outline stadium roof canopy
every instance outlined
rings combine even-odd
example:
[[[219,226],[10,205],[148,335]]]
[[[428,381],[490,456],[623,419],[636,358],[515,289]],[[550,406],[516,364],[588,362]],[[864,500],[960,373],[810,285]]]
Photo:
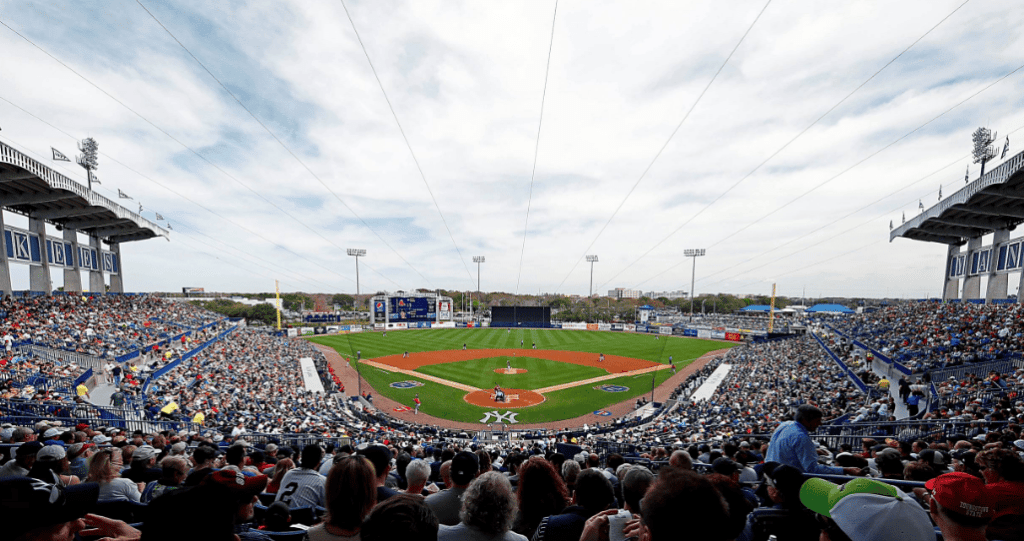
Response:
[[[79,183],[30,158],[12,147],[0,142],[0,201],[5,209],[31,217],[44,220],[54,225],[96,236],[110,243],[116,243],[169,236],[169,232],[139,215],[96,193]]]
[[[741,312],[769,312],[771,308],[769,305],[750,305],[740,309]]]
[[[856,312],[840,304],[817,304],[805,310],[805,313],[833,313],[852,314]]]
[[[1014,156],[927,210],[890,231],[890,242],[897,237],[941,243],[949,245],[961,245],[971,238],[976,238],[1001,229],[1011,229],[1024,221],[1024,151]]]

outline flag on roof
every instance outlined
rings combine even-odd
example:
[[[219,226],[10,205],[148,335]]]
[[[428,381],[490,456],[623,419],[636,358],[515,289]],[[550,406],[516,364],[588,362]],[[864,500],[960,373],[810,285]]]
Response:
[[[165,219],[158,213],[155,213],[155,215],[156,219],[161,221]]]
[[[133,198],[123,192],[122,190],[118,189],[118,194],[120,199],[133,199]]]
[[[1007,135],[1004,145],[1004,147],[1001,154],[1001,159],[1005,158],[1008,152],[1009,148],[1009,140]]]
[[[69,162],[72,161],[68,158],[61,152],[52,147],[51,146],[52,155],[52,159],[56,161],[64,161]]]

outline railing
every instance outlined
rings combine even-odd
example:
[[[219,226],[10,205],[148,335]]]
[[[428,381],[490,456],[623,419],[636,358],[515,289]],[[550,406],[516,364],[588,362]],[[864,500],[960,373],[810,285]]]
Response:
[[[1018,358],[1013,359],[984,362],[968,363],[951,367],[933,370],[927,372],[933,382],[944,381],[952,377],[961,380],[969,373],[981,374],[983,376],[992,370],[1003,374],[1014,371],[1017,368],[1024,368],[1024,359]]]
[[[147,379],[142,388],[142,394],[147,393],[152,383],[165,374],[176,368],[183,362],[194,356],[210,345],[222,339],[228,334],[237,329],[238,324],[230,327],[213,338],[186,353],[179,358],[165,365],[156,371]]]
[[[811,333],[811,335],[819,345],[829,356],[844,372],[847,376],[860,390],[866,394],[868,393],[868,388],[866,384],[829,348],[824,343],[816,334]]]
[[[870,352],[878,359],[894,368],[905,375],[910,375],[913,373],[911,369],[900,363],[895,361],[871,347],[855,339],[836,329],[831,324],[826,324],[833,332],[851,341],[852,344],[860,348]]]

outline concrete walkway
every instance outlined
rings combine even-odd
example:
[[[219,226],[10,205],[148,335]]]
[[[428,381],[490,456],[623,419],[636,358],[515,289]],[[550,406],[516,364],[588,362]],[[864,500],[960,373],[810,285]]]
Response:
[[[890,381],[889,394],[895,399],[895,410],[892,414],[899,420],[905,419],[910,416],[907,407],[899,396],[899,387],[898,382],[902,374],[892,366],[880,361],[876,360],[871,362],[872,371],[877,375],[881,377],[885,377]]]

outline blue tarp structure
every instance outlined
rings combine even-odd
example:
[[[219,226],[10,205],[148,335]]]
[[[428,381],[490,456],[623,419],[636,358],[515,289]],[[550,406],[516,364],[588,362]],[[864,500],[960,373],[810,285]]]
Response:
[[[809,308],[804,312],[809,313],[831,313],[852,314],[856,312],[842,305],[836,304],[818,304]]]
[[[742,312],[763,312],[767,313],[771,309],[769,305],[750,305],[739,310]]]
[[[656,309],[652,306],[648,305],[644,305],[640,307],[639,308],[639,309],[644,310],[652,310]]]

